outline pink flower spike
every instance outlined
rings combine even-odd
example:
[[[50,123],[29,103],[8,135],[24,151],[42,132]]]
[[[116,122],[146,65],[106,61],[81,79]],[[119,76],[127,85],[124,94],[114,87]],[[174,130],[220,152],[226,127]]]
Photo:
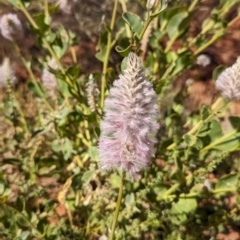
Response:
[[[215,86],[218,91],[220,91],[222,96],[225,97],[230,100],[240,100],[240,57],[238,57],[237,61],[230,67],[226,68],[218,77],[216,81]]]
[[[159,113],[159,109],[157,105],[157,95],[153,89],[152,85],[144,74],[141,60],[135,53],[129,53],[127,60],[127,66],[124,74],[119,76],[119,79],[115,80],[112,87],[109,92],[109,96],[105,99],[104,116],[101,125],[101,133],[99,141],[100,168],[104,170],[108,170],[120,168],[129,173],[131,178],[135,179],[137,173],[146,168],[149,164],[150,160],[155,154],[154,146],[157,141],[155,136],[159,128],[157,120]]]

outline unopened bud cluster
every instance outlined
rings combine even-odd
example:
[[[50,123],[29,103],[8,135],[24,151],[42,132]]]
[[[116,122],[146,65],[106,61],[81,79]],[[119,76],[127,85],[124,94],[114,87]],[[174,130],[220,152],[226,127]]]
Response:
[[[92,74],[89,76],[89,80],[87,84],[86,85],[87,100],[89,107],[92,112],[96,111],[97,106],[98,107],[97,103],[97,99],[96,99],[99,94],[99,92],[96,82],[95,82],[93,77]]]
[[[119,79],[115,80],[108,96],[105,101],[104,112],[104,117],[101,123],[101,133],[99,143],[99,149],[101,169],[106,170],[121,168],[130,174],[131,178],[134,179],[137,173],[148,166],[151,157],[154,157],[155,153],[156,134],[159,128],[159,125],[157,121],[159,110],[157,103],[157,95],[153,89],[152,85],[144,74],[141,60],[135,53],[130,53],[127,59],[127,66],[124,74],[119,76]]]

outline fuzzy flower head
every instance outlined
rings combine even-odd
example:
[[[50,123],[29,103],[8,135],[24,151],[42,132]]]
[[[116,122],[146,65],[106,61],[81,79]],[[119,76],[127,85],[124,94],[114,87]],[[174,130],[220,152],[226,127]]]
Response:
[[[57,86],[57,81],[55,75],[47,69],[45,67],[43,70],[42,77],[42,81],[43,85],[48,92],[49,96],[54,95],[54,94],[56,90],[58,85]],[[58,68],[58,66],[55,60],[53,59],[52,59],[48,62],[48,66],[52,69],[57,70]]]
[[[4,14],[0,19],[0,31],[3,37],[11,41],[12,41],[15,39],[21,39],[23,36],[23,28],[21,23],[17,15],[12,13],[7,13],[9,14]]]
[[[205,67],[211,64],[211,58],[206,54],[200,54],[196,59],[196,64],[201,65],[199,66]]]
[[[224,70],[218,77],[215,84],[216,89],[221,92],[222,96],[223,96],[230,100],[240,100],[240,57],[238,57],[237,61],[230,67]]]
[[[3,62],[0,66],[0,87],[7,87],[8,83],[8,81],[11,85],[15,85],[17,83],[17,79],[15,75],[14,71],[11,66],[10,64],[10,60],[9,58],[5,58]]]
[[[134,179],[137,173],[148,166],[151,157],[154,157],[155,153],[154,146],[156,142],[156,134],[159,128],[159,125],[156,120],[159,113],[159,110],[157,104],[157,95],[153,89],[152,85],[144,74],[141,60],[135,53],[129,53],[127,60],[127,66],[124,74],[119,76],[119,79],[115,80],[112,87],[109,92],[109,96],[105,99],[104,113],[104,117],[101,123],[101,133],[99,141],[99,145],[100,163],[101,169],[106,170],[121,168],[130,174],[131,178]]]

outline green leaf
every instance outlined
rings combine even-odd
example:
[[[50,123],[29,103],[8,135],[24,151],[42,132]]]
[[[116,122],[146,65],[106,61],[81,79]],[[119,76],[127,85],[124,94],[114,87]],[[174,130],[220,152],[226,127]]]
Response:
[[[0,195],[4,195],[3,194],[5,190],[5,183],[1,181],[0,182]]]
[[[81,179],[82,180],[84,184],[88,184],[93,176],[95,172],[95,170],[89,170],[85,172],[84,173]]]
[[[168,5],[166,0],[161,0],[161,3],[157,4],[160,6],[154,11],[155,12],[150,15],[150,16],[152,19],[161,15],[164,11],[165,10],[166,10]]]
[[[59,59],[66,53],[68,46],[68,42],[59,34],[57,34],[55,39],[53,43],[51,44],[54,51],[58,58]]]
[[[177,54],[177,57],[176,66],[175,66],[173,75],[175,75],[176,72],[179,72],[186,69],[187,67],[188,66],[193,62],[192,53],[188,51],[185,51],[180,54]],[[171,59],[170,63],[172,61]],[[174,54],[176,54],[175,52]]]
[[[49,30],[49,24],[48,26],[45,22],[45,15],[42,13],[39,14],[34,16],[34,18],[39,28],[39,30],[42,35]]]
[[[221,143],[215,146],[214,145],[214,149],[217,149],[221,151],[231,151],[232,149],[237,150],[234,148],[239,147],[240,143],[240,133],[238,133],[230,137]]]
[[[52,147],[53,151],[57,152],[61,152],[63,154],[64,160],[68,160],[70,157],[72,153],[73,149],[72,143],[68,138],[64,138],[62,139],[57,139],[52,142]]]
[[[127,57],[126,57],[122,60],[121,67],[121,71],[123,74],[125,69],[126,71],[127,66]]]
[[[112,186],[112,188],[119,188],[121,184],[121,177],[115,173],[113,174],[112,174],[110,178],[110,182]]]
[[[201,120],[203,120],[203,121],[207,119],[209,117],[210,113],[209,108],[207,106],[203,105],[200,112]]]
[[[15,216],[16,220],[19,224],[20,225],[24,227],[29,227],[30,225],[30,221],[29,223],[30,219],[29,221],[26,216],[24,216],[21,214],[16,214]]]
[[[8,0],[8,2],[12,4],[14,7],[19,8],[19,5],[18,0]]]
[[[188,217],[187,214],[193,213],[197,208],[197,203],[196,199],[185,199],[181,198],[177,203],[173,203],[170,212],[173,216],[171,218],[174,224],[180,225],[188,221]]]
[[[218,77],[226,68],[227,67],[223,65],[219,65],[219,66],[215,68],[212,75],[212,79],[215,81],[216,81]]]
[[[97,161],[99,159],[99,155],[98,148],[94,146],[90,147],[89,146],[88,153],[89,155],[92,160]]]
[[[215,141],[217,139],[222,136],[222,129],[220,123],[215,120],[213,120],[210,122],[204,123],[198,134],[198,137],[204,137],[208,136],[211,140],[211,141]]]
[[[187,7],[178,7],[180,8],[173,9],[169,15],[172,16],[169,19],[168,24],[166,29],[168,34],[169,38],[172,38],[179,30],[179,34],[180,36],[180,31],[187,30],[183,28],[180,29],[179,27],[182,22],[188,15]]]
[[[121,54],[122,56],[126,57],[129,53],[131,50],[132,44],[130,43],[128,38],[122,38],[119,43],[116,47],[117,48],[115,48],[117,52]]]
[[[232,127],[238,131],[240,130],[240,117],[236,116],[230,116],[229,118],[230,124],[231,122]]]
[[[187,144],[189,146],[193,146],[197,141],[197,137],[192,135],[185,134],[184,136],[184,140]]]
[[[105,57],[107,46],[108,32],[107,28],[105,31],[101,33],[97,47],[99,50],[96,55],[95,55],[97,59],[103,62]]]
[[[137,36],[139,36],[143,28],[144,27],[143,22],[140,17],[132,13],[126,12],[122,15],[122,17],[124,20],[130,27],[133,32],[137,34]]]
[[[129,193],[131,194],[127,194],[125,198],[125,204],[128,205],[134,205],[135,201],[135,198],[134,193]]]
[[[27,240],[30,234],[30,231],[24,231],[17,237],[22,240]]]
[[[78,66],[72,66],[67,69],[66,73],[70,78],[72,80],[76,82],[79,78],[80,74],[80,67]]]
[[[235,174],[230,174],[219,179],[216,185],[216,189],[221,189],[234,187],[238,185],[238,175],[234,173]]]
[[[37,82],[38,83],[32,83],[34,82],[30,81],[27,83],[28,88],[36,97],[41,98],[42,98],[42,94],[38,91],[41,91],[44,95],[44,91],[42,87],[41,83]],[[37,86],[35,85],[37,84]]]
[[[7,199],[7,196],[0,196],[0,204],[2,204],[6,203]]]
[[[222,131],[221,125],[218,121],[214,120],[211,122],[211,128],[209,132],[209,135],[212,141],[214,141],[220,138],[218,137],[221,137],[222,133]]]

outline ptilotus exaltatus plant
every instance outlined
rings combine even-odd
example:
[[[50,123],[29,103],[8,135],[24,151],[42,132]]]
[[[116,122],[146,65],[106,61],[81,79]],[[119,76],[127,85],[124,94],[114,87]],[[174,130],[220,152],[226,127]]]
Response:
[[[145,76],[141,60],[136,54],[131,53],[128,55],[126,67],[123,74],[119,75],[118,79],[114,81],[113,86],[110,90],[108,96],[105,101],[104,108],[104,116],[101,125],[101,133],[99,141],[100,167],[104,170],[108,170],[120,168],[129,173],[131,178],[135,179],[137,173],[145,168],[149,165],[151,157],[154,157],[155,153],[156,134],[159,128],[159,123],[156,121],[159,114],[159,109],[157,103],[157,96],[151,84]]]

